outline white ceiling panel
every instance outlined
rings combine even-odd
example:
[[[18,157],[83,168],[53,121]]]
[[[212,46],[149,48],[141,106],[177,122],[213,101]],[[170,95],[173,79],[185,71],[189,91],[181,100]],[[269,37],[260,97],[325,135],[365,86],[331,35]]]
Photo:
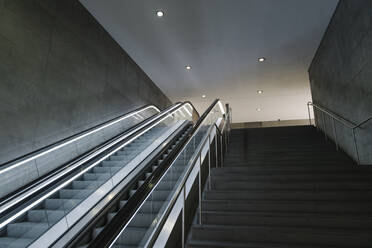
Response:
[[[230,103],[234,113],[233,122],[303,119],[307,117],[306,103],[311,97],[307,70],[338,2],[336,0],[183,0],[80,0],[84,5],[158,86],[173,101],[191,100],[201,113],[213,99],[218,98]],[[157,9],[163,10],[165,14],[161,19],[156,16]],[[258,63],[258,57],[268,58],[264,63]],[[192,65],[190,72],[185,69],[186,65]],[[256,90],[263,90],[264,94],[258,95]],[[202,99],[202,94],[207,94],[206,98]],[[255,110],[261,108],[260,112]]]

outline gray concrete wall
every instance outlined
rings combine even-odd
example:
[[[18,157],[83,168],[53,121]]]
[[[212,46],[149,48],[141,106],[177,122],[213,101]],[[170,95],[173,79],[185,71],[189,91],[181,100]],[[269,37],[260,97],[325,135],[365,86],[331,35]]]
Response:
[[[372,115],[372,0],[341,0],[337,8],[311,65],[309,71],[312,95],[314,103],[318,104],[330,110],[340,116],[354,123],[358,123]],[[362,163],[367,164],[372,164],[372,128],[371,121],[356,131],[357,141],[357,145],[360,155]],[[343,149],[355,158],[356,154],[351,131],[340,124],[336,122],[336,134],[339,142]],[[317,124],[325,128],[330,137],[335,138],[333,127],[332,119],[325,118],[324,124],[322,116],[316,111]]]
[[[297,120],[283,120],[273,121],[255,122],[251,122],[235,123],[231,123],[231,128],[234,129],[254,128],[262,128],[273,127],[292,126],[298,126],[309,125],[309,120],[307,119],[299,119]]]
[[[154,104],[162,108],[172,103],[97,22],[77,0],[0,0],[0,164],[22,155],[28,153],[93,126],[147,104]]]

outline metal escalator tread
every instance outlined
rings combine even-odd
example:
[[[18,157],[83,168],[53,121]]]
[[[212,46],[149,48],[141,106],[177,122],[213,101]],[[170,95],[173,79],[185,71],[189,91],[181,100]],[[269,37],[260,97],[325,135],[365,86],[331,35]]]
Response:
[[[116,241],[116,244],[123,245],[138,245],[141,241],[147,230],[147,227],[136,227],[128,226],[126,229],[125,233]]]
[[[153,216],[158,213],[171,192],[172,188],[176,183],[178,178],[183,172],[185,165],[174,164],[173,172],[173,178],[166,178],[170,176],[166,175],[163,179],[165,184],[159,184],[157,189],[154,190],[152,194],[152,203],[145,202],[138,211],[138,215],[133,218],[132,221],[127,228],[131,234],[126,238],[120,238],[119,242],[119,246],[114,245],[113,247],[137,247],[138,243],[140,242],[153,221]],[[133,182],[127,194],[124,194],[124,198],[120,199],[111,210],[106,213],[101,221],[98,221],[96,225],[92,227],[91,233],[90,237],[94,239],[115,216],[119,210],[125,206],[128,200],[137,190],[143,183],[145,179],[151,176],[161,162],[176,146],[176,142],[180,142],[185,136],[192,126],[189,126],[183,130],[181,135],[179,135],[175,143],[170,145],[170,147],[155,164],[149,166],[147,171],[144,172],[143,176],[138,179],[137,181]],[[82,248],[89,246],[89,241],[83,239],[86,241],[77,245]]]
[[[33,241],[32,239],[24,238],[17,238],[5,237],[1,239],[0,240],[0,248],[10,248],[8,247],[15,248],[22,248],[27,246]]]
[[[70,211],[86,198],[106,181],[115,173],[121,169],[138,154],[139,150],[151,144],[153,138],[157,137],[165,128],[156,128],[150,131],[151,135],[144,134],[125,147],[83,174],[61,189],[41,202],[35,207],[31,209],[0,230],[0,248],[5,247],[26,247],[39,237],[53,225],[66,215]]]

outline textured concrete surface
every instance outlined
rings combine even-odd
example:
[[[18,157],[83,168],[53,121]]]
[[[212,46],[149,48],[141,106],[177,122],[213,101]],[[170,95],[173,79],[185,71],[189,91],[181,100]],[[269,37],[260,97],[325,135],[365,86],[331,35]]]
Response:
[[[368,0],[341,0],[336,10],[309,70],[313,101],[318,104],[330,110],[340,116],[356,124],[357,124],[372,115],[372,32],[372,1]],[[356,131],[357,145],[362,163],[372,164],[372,124],[369,122]],[[335,124],[337,139],[344,150],[354,157],[356,149],[354,145],[351,131],[340,124],[336,122]],[[332,120],[326,117],[323,123],[323,117],[318,113],[316,114],[319,127],[324,125],[330,137],[335,138]]]
[[[136,64],[107,33],[77,0],[0,0],[0,164],[22,155],[28,153],[110,119],[149,103],[154,104],[162,108],[171,104],[169,100]]]
[[[275,121],[255,122],[250,122],[236,123],[232,123],[231,126],[232,129],[254,128],[262,128],[271,127],[290,126],[298,126],[309,125],[309,120],[307,119],[300,119],[298,120],[281,120]]]

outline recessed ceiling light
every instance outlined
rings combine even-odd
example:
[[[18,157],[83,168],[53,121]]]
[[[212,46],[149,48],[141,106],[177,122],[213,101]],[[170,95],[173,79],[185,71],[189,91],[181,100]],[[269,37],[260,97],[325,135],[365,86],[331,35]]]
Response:
[[[206,95],[204,94],[203,93],[202,98],[206,98]]]
[[[263,92],[263,90],[257,90],[258,95],[259,94],[262,94]]]
[[[259,62],[263,62],[267,59],[265,57],[261,57],[259,58],[258,59]]]
[[[187,65],[185,66],[186,70],[191,70],[192,67],[189,65]]]
[[[162,17],[164,16],[164,12],[161,10],[157,10],[156,13],[157,17],[161,18]]]
[[[261,110],[261,108],[257,108],[256,111],[260,112]]]

